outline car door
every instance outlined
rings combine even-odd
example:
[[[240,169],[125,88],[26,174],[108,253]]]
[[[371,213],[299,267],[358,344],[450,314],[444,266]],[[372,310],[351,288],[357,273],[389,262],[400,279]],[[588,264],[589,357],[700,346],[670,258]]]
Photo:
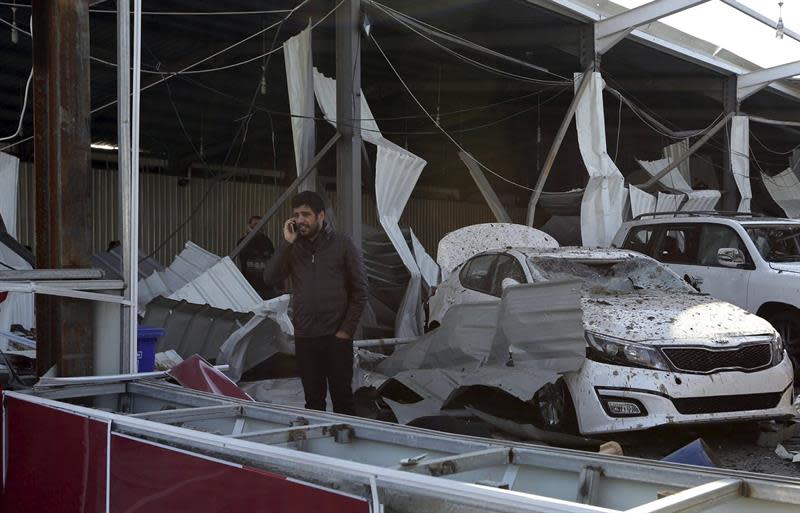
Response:
[[[682,225],[663,225],[653,248],[653,257],[666,264],[682,277],[694,282],[696,287],[702,292],[744,308],[747,306],[747,295],[750,277],[754,268],[752,260],[743,242],[735,230],[723,224],[707,223],[694,223]],[[737,268],[728,268],[719,264],[717,256],[718,250],[724,248],[738,248],[745,256],[745,264]]]

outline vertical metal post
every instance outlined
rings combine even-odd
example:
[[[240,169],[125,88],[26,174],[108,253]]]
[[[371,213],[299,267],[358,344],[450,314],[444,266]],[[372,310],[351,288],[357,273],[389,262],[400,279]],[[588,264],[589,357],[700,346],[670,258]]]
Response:
[[[36,248],[37,266],[43,268],[85,268],[91,266],[91,213],[90,209],[91,179],[90,140],[90,71],[89,0],[58,1],[32,0],[34,83],[34,155],[36,178]],[[57,364],[60,376],[92,375],[93,346],[92,327],[92,305],[85,301],[38,295],[36,302],[37,326],[37,371],[41,375]]]
[[[361,75],[359,22],[360,18],[360,0],[345,0],[336,11],[336,68],[337,90],[337,129],[341,135],[337,145],[337,190],[338,220],[340,229],[349,236],[357,247],[361,248],[362,220],[361,163]]]
[[[736,211],[738,207],[739,199],[738,187],[737,187],[733,173],[730,155],[730,129],[727,129],[725,135],[723,161],[722,186],[721,209],[725,211]],[[723,88],[723,107],[726,114],[736,114],[739,110],[739,104],[737,100],[737,75],[734,75],[724,81]],[[725,122],[730,128],[730,118]]]
[[[117,7],[117,76],[118,98],[117,108],[118,114],[118,172],[121,213],[120,217],[121,229],[121,241],[123,270],[122,275],[125,284],[124,295],[126,299],[131,299],[132,263],[138,257],[132,251],[131,243],[132,237],[131,167],[130,86],[130,0],[117,0]],[[120,364],[125,363],[116,372],[126,372],[130,369],[129,350],[134,340],[131,327],[136,325],[136,320],[131,307],[122,307],[121,326]]]
[[[134,0],[134,14],[132,96],[131,125],[131,152],[130,208],[131,206],[129,249],[130,266],[126,290],[131,301],[129,309],[129,323],[130,343],[127,348],[123,346],[123,351],[127,349],[127,353],[123,354],[123,369],[127,369],[131,374],[138,371],[137,352],[138,278],[139,231],[139,154],[141,73],[141,28],[142,0]]]

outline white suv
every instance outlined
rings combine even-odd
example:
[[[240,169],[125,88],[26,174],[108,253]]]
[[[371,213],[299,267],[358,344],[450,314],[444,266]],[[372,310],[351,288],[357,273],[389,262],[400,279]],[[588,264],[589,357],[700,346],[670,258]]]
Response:
[[[623,224],[612,243],[614,247],[634,250],[648,255],[665,264],[702,292],[744,308],[770,321],[781,335],[797,372],[800,368],[800,221],[781,218],[769,218],[746,214],[725,215],[711,212],[685,212],[667,216],[663,214],[645,215]]]

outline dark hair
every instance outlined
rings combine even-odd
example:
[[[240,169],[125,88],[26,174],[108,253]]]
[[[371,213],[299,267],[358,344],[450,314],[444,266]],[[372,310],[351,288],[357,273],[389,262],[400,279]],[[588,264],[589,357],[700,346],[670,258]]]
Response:
[[[304,191],[297,194],[292,198],[291,205],[293,209],[303,206],[308,206],[316,215],[325,210],[324,202],[321,196],[315,192],[311,191]]]
[[[252,222],[254,220],[261,220],[262,216],[258,215],[252,215],[248,220],[248,224]]]

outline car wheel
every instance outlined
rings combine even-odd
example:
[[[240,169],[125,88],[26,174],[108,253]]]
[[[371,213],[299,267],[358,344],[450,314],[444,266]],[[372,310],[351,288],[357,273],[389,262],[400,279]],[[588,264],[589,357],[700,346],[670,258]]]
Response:
[[[782,337],[785,348],[794,367],[795,381],[797,382],[800,377],[800,311],[792,310],[784,310],[772,315],[768,318],[769,321]]]
[[[562,378],[553,383],[548,383],[539,390],[534,397],[533,401],[538,427],[551,431],[566,432],[572,433],[577,432],[577,423],[574,406],[568,389]]]

